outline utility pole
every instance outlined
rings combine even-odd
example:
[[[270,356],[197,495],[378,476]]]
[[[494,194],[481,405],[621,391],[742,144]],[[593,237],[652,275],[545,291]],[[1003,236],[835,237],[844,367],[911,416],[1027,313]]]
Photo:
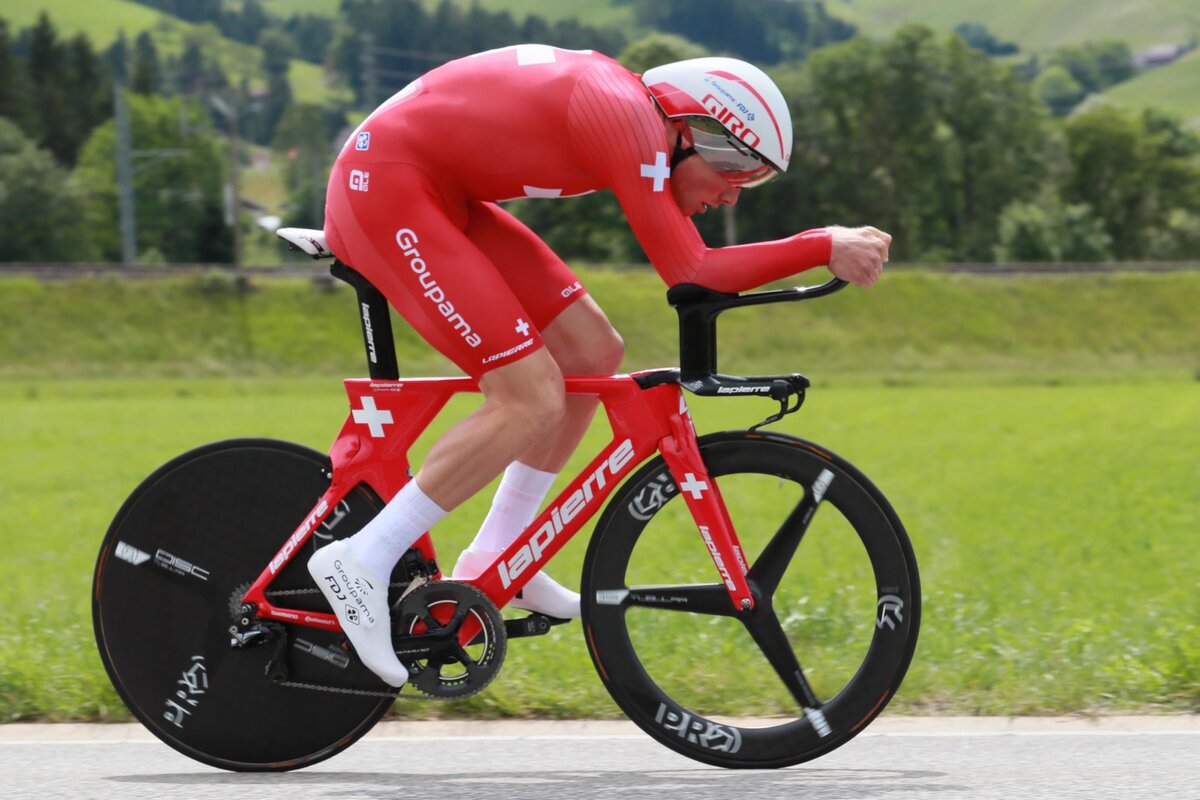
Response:
[[[375,57],[373,36],[369,33],[363,32],[361,36],[360,59],[364,92],[365,105],[369,108],[374,108],[378,101],[379,92],[378,87],[378,72]]]
[[[736,219],[736,212],[734,206],[725,206],[722,208],[724,237],[726,246],[732,246],[737,244]]]
[[[326,180],[326,175],[320,151],[316,151],[310,155],[312,176],[312,212],[315,227],[319,228],[323,227],[325,210]]]
[[[137,261],[136,230],[136,212],[134,204],[131,130],[128,106],[119,81],[114,81],[113,89],[116,171],[118,191],[119,226],[120,230],[122,261],[123,265],[134,265]]]
[[[228,187],[226,223],[231,226],[233,238],[233,253],[232,262],[235,267],[240,265],[242,246],[239,219],[240,197],[240,157],[239,116],[236,97],[232,103],[228,103],[218,95],[214,94],[209,97],[211,105],[227,119],[229,126],[230,183]]]
[[[233,251],[232,258],[233,266],[238,268],[242,259],[242,247],[239,215],[240,207],[240,152],[239,129],[239,117],[235,98],[230,125],[230,156],[231,166]]]

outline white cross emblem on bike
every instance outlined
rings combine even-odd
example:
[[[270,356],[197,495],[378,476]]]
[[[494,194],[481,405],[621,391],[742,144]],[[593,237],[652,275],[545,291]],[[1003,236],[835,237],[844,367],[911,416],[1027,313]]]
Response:
[[[374,397],[366,396],[361,398],[362,409],[352,409],[353,420],[359,424],[367,424],[372,438],[381,438],[385,436],[384,425],[393,423],[393,418],[391,412],[385,409],[376,409]]]
[[[696,476],[692,472],[685,473],[685,481],[679,487],[680,491],[690,493],[694,499],[698,500],[702,498],[702,493],[708,488],[706,482],[697,480]]]

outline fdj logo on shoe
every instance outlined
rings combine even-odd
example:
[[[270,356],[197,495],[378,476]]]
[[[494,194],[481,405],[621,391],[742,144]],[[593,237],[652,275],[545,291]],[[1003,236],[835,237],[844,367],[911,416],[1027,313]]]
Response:
[[[341,560],[335,560],[333,565],[341,582],[331,574],[324,577],[337,600],[348,601],[345,607],[345,613],[346,621],[359,626],[361,618],[365,618],[368,625],[375,625],[375,618],[367,604],[365,595],[374,589],[373,585],[366,579],[361,577],[351,581],[344,570]]]

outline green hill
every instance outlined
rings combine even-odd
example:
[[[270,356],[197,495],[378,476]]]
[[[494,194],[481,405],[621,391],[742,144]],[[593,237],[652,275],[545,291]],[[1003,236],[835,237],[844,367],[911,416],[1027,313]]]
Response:
[[[1016,42],[1023,54],[1044,53],[1062,45],[1100,39],[1119,39],[1135,50],[1154,44],[1185,42],[1200,35],[1200,4],[1192,0],[1011,0],[1002,4],[987,0],[825,0],[830,13],[853,22],[865,35],[881,37],[905,22],[918,22],[946,32],[965,21],[983,22],[1000,40]],[[1170,110],[1200,126],[1200,52],[1178,63],[1146,72],[1102,95],[1107,100],[1133,108],[1158,107]],[[632,33],[636,28],[634,6],[629,2],[605,0],[583,4],[567,4],[550,0],[478,0],[488,11],[509,10],[517,20],[534,13],[552,21],[573,16],[590,25],[614,25]],[[336,17],[339,0],[265,0],[266,7],[274,14],[310,13]],[[440,0],[422,0],[427,7],[433,8]]]
[[[991,0],[826,0],[829,12],[852,22],[869,35],[885,34],[904,22],[920,22],[940,30],[950,30],[963,21],[983,22],[999,39],[1017,42],[1023,51],[1045,51],[1064,44],[1106,38],[1123,40],[1135,49],[1159,43],[1183,42],[1200,33],[1200,4],[1193,0],[1008,0],[1002,3]]]
[[[1200,50],[1194,50],[1188,55],[1169,65],[1144,71],[1133,79],[1113,87],[1099,96],[1104,100],[1135,109],[1151,107],[1168,109],[1188,120],[1192,127],[1200,130]]]
[[[628,27],[634,25],[634,10],[629,0],[596,0],[586,3],[565,3],[560,0],[477,0],[483,9],[493,12],[507,10],[518,21],[531,14],[535,14],[551,22],[567,18],[574,18],[587,25]],[[337,16],[340,0],[263,0],[263,4],[270,13],[285,17],[295,13],[307,13],[330,17]],[[434,9],[442,0],[420,0],[427,9]],[[466,7],[470,5],[470,0],[458,0],[460,6]]]
[[[1024,51],[1049,50],[1063,44],[1101,38],[1118,38],[1137,48],[1164,42],[1186,41],[1192,34],[1200,34],[1200,5],[1193,0],[1010,0],[1000,3],[989,0],[825,0],[830,13],[853,22],[867,35],[884,35],[904,22],[917,21],[941,30],[950,30],[963,21],[982,22],[1001,38],[1017,42]],[[477,0],[488,11],[508,10],[518,19],[533,13],[552,21],[573,16],[585,24],[627,27],[636,25],[633,4],[627,0],[599,0],[587,3],[563,3],[556,0]],[[308,13],[335,17],[340,0],[264,0],[267,8],[275,14]],[[421,0],[426,7],[433,8],[441,0]],[[459,0],[461,6],[469,5],[468,0]]]
[[[215,54],[233,82],[246,78],[253,84],[266,82],[261,67],[262,56],[258,48],[230,40],[222,36],[211,26],[198,26],[161,13],[146,6],[123,0],[5,0],[0,12],[13,29],[32,26],[41,12],[46,12],[61,36],[86,34],[97,49],[107,48],[123,30],[130,41],[142,31],[149,31],[162,55],[181,54],[187,35],[197,33],[204,37],[206,51]],[[295,94],[318,103],[324,102],[339,91],[326,85],[323,69],[315,64],[292,60],[289,76]]]
[[[1135,49],[1158,43],[1183,42],[1200,35],[1200,4],[1192,0],[1012,0],[1003,4],[985,0],[825,0],[830,13],[853,22],[866,35],[883,36],[904,22],[919,22],[947,32],[963,21],[983,22],[999,39],[1016,42],[1023,52],[1042,52],[1067,43],[1107,38],[1121,39]],[[99,48],[109,45],[123,29],[130,38],[148,29],[163,53],[179,53],[186,35],[200,27],[232,78],[262,79],[258,49],[223,38],[211,26],[195,26],[129,0],[6,0],[1,15],[17,28],[32,25],[41,11],[46,11],[63,34],[86,33]],[[1110,100],[1135,107],[1154,105],[1170,108],[1189,118],[1200,116],[1200,63],[1195,55],[1182,63],[1148,72],[1106,94]],[[532,13],[551,21],[572,17],[590,25],[618,27],[637,35],[633,3],[609,0],[569,5],[551,0],[477,0],[488,11],[508,10],[519,20]],[[336,91],[326,85],[321,67],[294,60],[290,76],[295,92],[320,103]],[[285,17],[298,12],[336,18],[340,0],[263,0],[270,13]],[[429,8],[441,0],[421,0]]]

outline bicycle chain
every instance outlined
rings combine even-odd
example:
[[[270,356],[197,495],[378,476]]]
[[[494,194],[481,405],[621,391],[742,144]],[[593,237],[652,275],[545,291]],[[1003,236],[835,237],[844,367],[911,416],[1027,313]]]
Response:
[[[402,689],[393,692],[372,690],[356,689],[285,680],[276,682],[275,685],[287,688],[305,689],[357,696],[385,697],[397,700],[429,701],[443,699],[438,697],[422,693],[418,694],[404,694]],[[407,596],[427,582],[425,578],[419,577],[407,583],[391,583],[388,588],[397,588],[404,587],[404,591],[393,605],[398,606]],[[320,593],[320,589],[296,589],[292,590],[275,590],[265,594],[281,596]]]
[[[348,695],[382,697],[404,700],[425,701],[439,700],[440,698],[423,695],[405,694],[401,691],[391,692],[371,690],[354,689],[293,681],[279,681],[273,685],[289,688],[308,689]]]

